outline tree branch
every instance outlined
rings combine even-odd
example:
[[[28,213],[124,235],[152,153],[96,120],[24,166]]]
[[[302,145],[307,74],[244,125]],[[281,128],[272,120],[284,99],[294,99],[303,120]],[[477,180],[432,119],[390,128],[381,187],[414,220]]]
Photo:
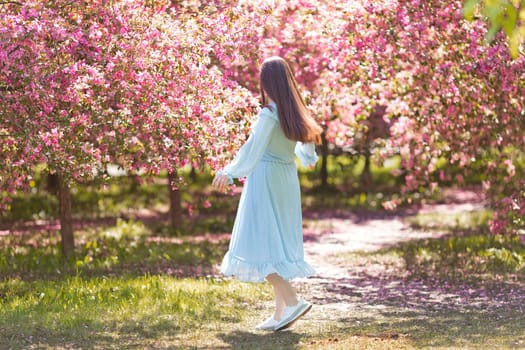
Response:
[[[0,85],[0,92],[10,92],[15,90],[12,86]]]
[[[23,6],[23,4],[19,2],[15,1],[0,1],[0,5],[13,4],[20,6]]]

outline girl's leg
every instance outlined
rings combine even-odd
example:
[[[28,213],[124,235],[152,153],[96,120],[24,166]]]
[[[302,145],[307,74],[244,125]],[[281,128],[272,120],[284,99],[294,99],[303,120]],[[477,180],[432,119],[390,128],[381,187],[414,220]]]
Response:
[[[273,317],[273,319],[277,320],[281,320],[282,314],[286,305],[284,298],[282,297],[280,292],[275,285],[272,284],[274,292],[275,298],[275,311]]]
[[[266,276],[267,281],[272,284],[276,298],[276,310],[275,319],[280,320],[283,311],[285,306],[292,306],[297,305],[298,301],[296,293],[294,289],[289,282],[283,279],[282,277],[275,273]]]

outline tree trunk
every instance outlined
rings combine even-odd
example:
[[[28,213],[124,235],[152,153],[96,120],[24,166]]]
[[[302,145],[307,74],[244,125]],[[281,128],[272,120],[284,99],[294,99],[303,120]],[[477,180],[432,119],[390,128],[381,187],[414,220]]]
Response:
[[[71,202],[71,195],[70,188],[68,184],[64,182],[63,178],[60,175],[59,180],[59,189],[58,193],[59,201],[60,228],[62,243],[62,253],[64,258],[68,259],[74,256],[74,238],[72,217]]]
[[[327,169],[328,155],[328,142],[326,138],[326,130],[324,130],[321,134],[322,143],[321,148],[321,167],[320,171],[321,181],[321,186],[323,187],[327,187],[328,185],[328,173]]]
[[[371,184],[372,182],[370,165],[371,161],[371,157],[370,152],[367,148],[364,153],[365,158],[365,162],[363,170],[361,176],[361,182],[363,187],[367,188],[372,185]]]
[[[197,180],[197,174],[196,169],[193,165],[191,168],[190,177],[193,183],[194,181],[194,184]]]
[[[60,183],[60,179],[57,173],[48,173],[47,178],[47,182],[46,186],[47,192],[53,195],[58,196]]]
[[[172,173],[168,173],[169,185],[168,183],[169,188],[170,206],[169,215],[171,226],[174,228],[179,228],[181,224],[182,218],[182,211],[180,191],[179,189],[173,189],[172,184],[178,182],[178,178],[176,170]]]

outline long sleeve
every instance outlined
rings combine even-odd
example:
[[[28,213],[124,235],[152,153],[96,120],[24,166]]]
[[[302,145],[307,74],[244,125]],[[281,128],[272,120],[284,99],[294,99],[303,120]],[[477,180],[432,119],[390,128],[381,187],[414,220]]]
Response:
[[[304,166],[314,166],[318,160],[318,156],[315,150],[315,145],[312,143],[307,143],[297,142],[295,149],[295,154],[297,155],[301,162]]]
[[[244,177],[250,174],[262,158],[267,147],[270,141],[273,129],[278,125],[278,121],[272,112],[268,109],[264,107],[259,114],[256,122],[251,131],[248,139],[246,142],[240,149],[234,158],[220,173],[227,175],[229,178],[231,183],[233,178],[237,178]]]

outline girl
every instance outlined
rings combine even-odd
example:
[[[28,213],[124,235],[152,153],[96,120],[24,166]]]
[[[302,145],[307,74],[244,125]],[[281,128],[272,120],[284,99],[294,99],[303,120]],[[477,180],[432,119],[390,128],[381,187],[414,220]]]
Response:
[[[298,277],[307,277],[314,273],[313,268],[304,261],[301,205],[299,184],[296,166],[294,160],[294,152],[304,165],[313,167],[317,160],[314,143],[319,143],[322,129],[309,114],[298,90],[297,84],[290,66],[281,57],[270,57],[263,62],[260,72],[261,95],[263,107],[246,143],[242,146],[232,162],[217,174],[212,183],[220,191],[233,182],[233,178],[247,177],[240,200],[229,247],[221,266],[221,273],[248,282],[261,282],[265,279],[272,284],[275,296],[275,313],[255,328],[263,330],[280,330],[288,327],[300,317],[310,310],[311,304],[299,298],[288,280]]]

